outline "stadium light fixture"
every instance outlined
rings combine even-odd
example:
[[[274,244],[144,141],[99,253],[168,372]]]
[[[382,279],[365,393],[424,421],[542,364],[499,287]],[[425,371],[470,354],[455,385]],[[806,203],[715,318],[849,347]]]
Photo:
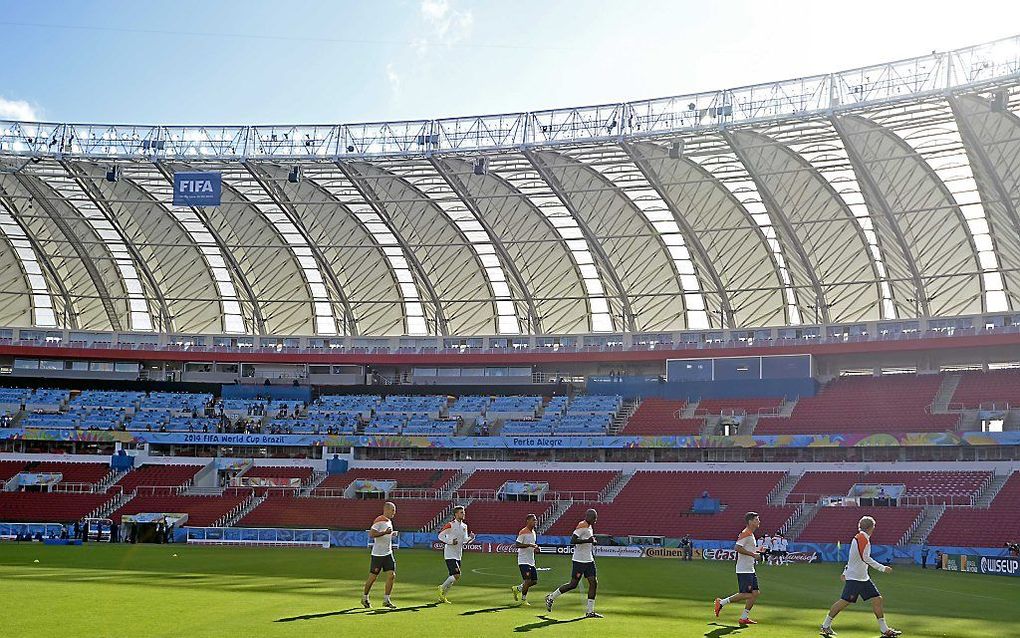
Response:
[[[105,177],[106,181],[112,183],[118,182],[122,174],[122,170],[120,166],[111,166],[107,171]]]
[[[300,166],[295,165],[288,174],[287,178],[289,183],[295,184],[299,183],[302,178],[302,172]]]

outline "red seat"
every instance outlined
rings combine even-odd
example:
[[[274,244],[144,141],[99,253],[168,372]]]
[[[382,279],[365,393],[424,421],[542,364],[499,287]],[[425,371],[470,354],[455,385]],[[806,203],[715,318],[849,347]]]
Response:
[[[384,501],[373,499],[358,499],[279,496],[271,495],[236,524],[242,527],[278,527],[311,529],[366,530],[382,511]],[[397,506],[397,513],[393,520],[394,528],[401,531],[420,531],[453,506],[449,501],[425,499],[392,499]]]
[[[50,522],[69,523],[77,521],[90,515],[107,503],[114,496],[110,494],[80,494],[56,492],[52,493],[36,492],[0,492],[0,520],[7,522],[34,522],[43,523]]]
[[[831,543],[847,543],[857,534],[859,519],[867,514],[876,518],[876,527],[871,539],[874,544],[894,545],[901,543],[910,528],[923,512],[922,508],[906,507],[822,507],[811,521],[795,540],[802,542]]]
[[[940,545],[1000,548],[1007,542],[1018,542],[1017,524],[1020,518],[1020,472],[1015,472],[1003,486],[987,509],[973,508],[948,508],[939,520],[928,538],[929,545]]]

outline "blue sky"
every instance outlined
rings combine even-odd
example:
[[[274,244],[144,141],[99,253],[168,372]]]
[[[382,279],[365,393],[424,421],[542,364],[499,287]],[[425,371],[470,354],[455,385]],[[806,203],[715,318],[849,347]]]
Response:
[[[554,1],[378,0],[362,2],[156,1],[145,0],[73,2],[0,0],[0,118],[129,123],[325,123],[390,120],[519,111],[636,99],[728,87],[830,71],[962,46],[1020,33],[1020,2],[1012,1],[784,1],[560,2]]]

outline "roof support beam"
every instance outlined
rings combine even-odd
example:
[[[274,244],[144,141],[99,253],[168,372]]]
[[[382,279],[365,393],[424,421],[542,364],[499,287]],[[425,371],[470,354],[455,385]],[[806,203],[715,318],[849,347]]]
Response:
[[[563,186],[543,160],[532,151],[526,148],[522,148],[521,153],[531,164],[550,188],[573,218],[584,237],[593,256],[597,261],[604,275],[608,277],[621,304],[624,324],[621,329],[632,331],[637,331],[636,323],[626,291],[608,256],[605,252],[600,243],[574,206]]]
[[[948,95],[947,100],[951,108],[959,130],[966,152],[971,155],[980,163],[984,173],[994,189],[997,197],[1010,219],[1013,233],[1020,235],[1020,217],[1008,190],[1003,183],[994,164],[982,145],[977,134],[963,112],[959,103],[959,97],[952,95]]]
[[[723,328],[736,326],[728,293],[721,279],[720,275],[694,229],[683,214],[678,210],[674,203],[667,195],[666,190],[660,178],[648,163],[634,148],[630,142],[622,142],[621,146],[671,213],[675,221],[682,231],[685,242],[690,251],[697,256],[696,264],[699,271],[707,275],[720,300],[721,323]],[[714,313],[708,313],[710,320]]]
[[[103,215],[117,233],[131,256],[135,266],[144,276],[158,304],[158,312],[159,322],[153,327],[158,331],[169,332],[174,329],[173,320],[163,294],[153,273],[131,240],[127,238],[112,209],[92,180],[77,167],[66,160],[59,163]]]
[[[252,320],[254,334],[263,335],[267,334],[265,322],[258,299],[240,266],[229,247],[216,230],[201,208],[188,207],[202,223],[205,229],[212,237],[226,263],[232,272],[234,278],[244,292],[246,299],[252,308]],[[164,164],[157,162],[153,165],[168,182],[173,183],[173,172]]]
[[[504,267],[510,275],[525,301],[527,308],[527,334],[542,334],[541,321],[536,309],[532,295],[521,273],[505,248],[501,240],[486,221],[477,204],[458,175],[454,172],[440,159],[430,156],[429,161],[435,170],[447,183],[464,204],[472,213],[485,232]]]
[[[763,203],[771,216],[777,223],[783,234],[778,238],[781,243],[789,245],[796,254],[807,277],[815,297],[814,304],[816,310],[821,309],[821,318],[824,323],[829,323],[828,305],[826,301],[825,293],[815,272],[813,265],[788,218],[785,214],[743,150],[734,138],[731,132],[725,128],[721,128],[720,132],[757,187]]]
[[[863,190],[864,197],[871,202],[870,209],[879,211],[893,233],[902,257],[906,262],[914,289],[914,302],[920,316],[930,316],[929,301],[913,255],[904,235],[888,203],[878,187],[874,178],[868,170],[866,164],[849,137],[840,120],[833,114],[829,119],[834,129],[840,137],[854,171],[860,183],[866,186]]]
[[[103,306],[113,330],[119,332],[124,330],[123,326],[114,306],[111,295],[96,266],[80,238],[76,236],[64,218],[51,205],[46,194],[42,192],[32,178],[18,173],[16,177],[21,185],[29,192],[33,199],[51,219],[72,247],[96,288]]]
[[[354,336],[358,336],[357,321],[350,304],[336,275],[322,251],[308,233],[294,207],[282,189],[270,179],[263,169],[259,168],[257,164],[245,161],[244,166],[277,206],[294,226],[310,248],[320,270],[332,288],[342,307],[345,327],[344,333]]]
[[[53,266],[49,258],[26,224],[21,221],[18,216],[19,212],[12,199],[0,188],[0,201],[11,217],[25,235],[38,261],[48,274],[47,283],[56,286],[64,306],[62,315],[64,322],[63,327],[78,329],[77,315],[74,311],[72,299],[62,279]]]
[[[382,201],[371,185],[361,175],[354,166],[340,162],[335,163],[340,170],[365,201],[370,205],[392,234],[403,245],[405,256],[415,275],[418,282],[425,290],[433,306],[436,324],[436,334],[444,336],[449,334],[447,321],[444,313],[442,304],[436,291],[422,264],[415,253],[395,227]]]

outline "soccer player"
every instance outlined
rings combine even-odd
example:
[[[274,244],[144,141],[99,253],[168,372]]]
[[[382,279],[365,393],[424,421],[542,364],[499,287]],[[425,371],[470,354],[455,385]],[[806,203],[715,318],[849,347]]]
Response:
[[[788,555],[788,541],[781,533],[777,533],[774,537],[775,552],[778,565],[782,566],[788,563],[786,559]]]
[[[885,573],[892,573],[892,567],[883,565],[871,558],[871,549],[870,538],[874,531],[876,523],[873,517],[865,516],[859,520],[859,531],[850,544],[848,563],[841,577],[845,584],[841,597],[832,606],[821,627],[821,636],[835,636],[836,632],[831,627],[834,617],[860,597],[864,600],[870,600],[883,637],[893,637],[900,636],[902,632],[888,626],[884,617],[883,598],[869,576],[869,566]]]
[[[396,513],[396,505],[391,502],[385,502],[383,510],[383,514],[376,518],[368,532],[369,536],[373,541],[371,556],[370,574],[365,584],[362,601],[363,607],[370,608],[369,593],[378,576],[382,572],[388,572],[384,593],[384,607],[391,609],[397,608],[390,599],[395,579],[395,562],[392,549],[392,540],[395,533],[392,523],[392,519]]]
[[[444,556],[449,573],[448,577],[438,588],[438,597],[440,602],[446,603],[450,602],[446,595],[449,590],[461,577],[461,563],[464,546],[474,541],[475,535],[469,534],[465,518],[466,512],[464,506],[455,506],[454,511],[454,519],[444,525],[438,536],[439,540],[445,543]]]
[[[718,617],[723,607],[732,602],[746,601],[742,614],[738,622],[742,625],[750,625],[758,623],[750,618],[749,613],[760,594],[759,587],[755,571],[755,564],[760,555],[756,548],[754,533],[760,526],[759,514],[755,512],[746,512],[745,517],[746,527],[739,535],[735,545],[736,556],[736,570],[739,592],[726,598],[716,598],[714,604],[715,615]]]
[[[763,565],[767,564],[771,553],[771,547],[772,539],[766,532],[762,537],[757,539],[757,550],[761,557],[761,561]]]
[[[527,599],[527,594],[530,588],[538,583],[538,577],[535,560],[535,552],[538,548],[536,527],[537,523],[537,515],[529,514],[526,518],[525,527],[521,529],[515,543],[518,550],[518,563],[520,572],[522,576],[522,583],[511,588],[515,601],[520,600],[522,605],[531,606]]]
[[[596,542],[593,526],[597,520],[597,512],[593,509],[587,509],[584,521],[579,522],[570,540],[573,547],[572,572],[571,581],[561,586],[545,597],[546,609],[551,612],[555,599],[561,595],[575,589],[582,577],[586,578],[588,583],[586,618],[602,618],[603,616],[595,612],[594,608],[597,588],[597,575],[594,554],[594,546]]]

